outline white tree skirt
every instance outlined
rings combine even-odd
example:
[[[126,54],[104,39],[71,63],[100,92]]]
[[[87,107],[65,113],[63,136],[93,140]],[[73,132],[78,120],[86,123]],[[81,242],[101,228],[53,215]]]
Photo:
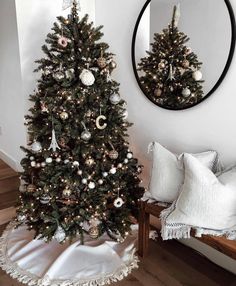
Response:
[[[61,245],[55,241],[46,243],[41,240],[34,240],[34,231],[28,231],[24,225],[14,230],[14,223],[10,223],[0,239],[0,267],[13,277],[28,285],[47,286],[87,286],[104,285],[121,280],[125,277],[135,268],[137,268],[138,259],[135,255],[135,245],[137,238],[137,228],[134,228],[133,233],[126,239],[124,243],[117,243],[113,241],[106,235],[102,236],[99,240],[93,240],[87,236],[85,238],[85,244],[81,245],[79,239],[71,244],[67,243]]]

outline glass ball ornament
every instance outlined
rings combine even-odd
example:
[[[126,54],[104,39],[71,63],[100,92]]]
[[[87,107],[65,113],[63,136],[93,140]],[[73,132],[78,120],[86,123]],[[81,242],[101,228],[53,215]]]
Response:
[[[97,59],[97,65],[102,69],[106,67],[107,63],[105,58],[103,57],[101,57]]]
[[[118,208],[122,207],[122,206],[124,203],[123,199],[119,197],[116,199],[115,199],[114,203],[113,203],[116,208]]]
[[[78,170],[77,174],[80,175],[82,175],[83,171],[82,173],[82,170]]]
[[[51,196],[44,194],[46,195],[43,195],[40,199],[40,203],[43,204],[48,204],[49,203],[51,198],[49,197]]]
[[[189,88],[184,88],[182,91],[182,96],[185,97],[185,98],[190,96],[191,92]]]
[[[124,159],[124,163],[127,164],[128,163],[128,159],[126,159],[128,158]]]
[[[34,141],[31,146],[31,150],[36,153],[41,151],[42,150],[42,146],[40,142],[36,141]]]
[[[85,178],[82,179],[82,184],[87,184],[87,179]]]
[[[59,158],[56,158],[56,162],[59,163],[61,162],[61,158],[57,157]]]
[[[86,86],[92,86],[94,84],[95,80],[95,78],[93,74],[90,70],[84,69],[83,70],[80,75],[79,77],[82,83]]]
[[[61,71],[57,71],[53,76],[55,80],[59,82],[63,80],[64,78],[65,77],[63,72]]]
[[[89,190],[90,189],[94,189],[95,187],[95,183],[94,182],[90,182],[88,185]]]
[[[99,230],[97,226],[92,226],[89,230],[89,236],[93,239],[97,239],[99,236]]]
[[[114,160],[118,158],[119,154],[116,150],[111,150],[109,153],[109,158]]]
[[[21,222],[25,222],[26,220],[26,216],[24,215],[18,215],[17,218],[18,221]]]
[[[91,133],[87,130],[86,130],[82,132],[81,135],[82,140],[87,141],[89,141],[91,138]]]
[[[60,113],[60,117],[63,121],[64,120],[68,119],[69,116],[67,112],[64,111]]]
[[[103,184],[103,180],[101,179],[98,180],[99,185],[102,185]]]
[[[28,191],[26,192],[32,193],[36,191],[37,189],[35,185],[33,184],[29,184],[26,189]]]
[[[197,70],[198,71],[194,71],[192,74],[193,79],[196,81],[200,81],[202,79],[202,75],[201,71]]]
[[[52,163],[53,159],[51,157],[47,157],[49,158],[45,158],[47,159],[45,160],[47,164],[48,164]]]
[[[112,94],[109,99],[112,104],[115,105],[119,103],[121,99],[119,94]]]
[[[67,187],[68,188],[65,188],[62,192],[63,196],[66,197],[70,197],[72,193],[72,190]]]

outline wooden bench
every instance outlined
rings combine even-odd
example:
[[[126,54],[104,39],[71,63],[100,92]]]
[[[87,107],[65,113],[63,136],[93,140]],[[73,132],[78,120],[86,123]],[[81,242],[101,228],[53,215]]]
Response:
[[[152,203],[148,203],[141,201],[140,205],[139,226],[139,243],[138,252],[141,257],[147,256],[146,255],[148,251],[149,238],[150,224],[150,215],[152,215],[158,218],[159,218],[160,214],[160,212],[165,208]],[[200,238],[195,238],[202,242],[208,245],[222,253],[236,260],[236,241],[234,241],[228,240],[222,237],[207,236],[205,235]]]

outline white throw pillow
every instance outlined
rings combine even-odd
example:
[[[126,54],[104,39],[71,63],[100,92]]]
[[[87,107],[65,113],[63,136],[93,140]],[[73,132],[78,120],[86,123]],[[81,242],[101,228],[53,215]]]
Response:
[[[143,199],[155,200],[156,201],[171,203],[177,199],[181,185],[183,184],[184,179],[183,158],[183,154],[179,155],[174,154],[165,148],[157,142],[153,142],[151,147],[153,152],[153,162],[151,178],[148,191],[144,195]],[[205,152],[199,153],[193,155],[200,160],[203,164],[214,172],[216,172],[220,170],[218,155],[216,151],[209,151]]]
[[[197,159],[189,154],[184,154],[185,177],[181,192],[177,201],[173,203],[171,207],[161,212],[162,228],[162,238],[165,240],[175,238],[185,238],[190,237],[190,232],[191,228],[196,229],[196,236],[200,236],[203,234],[217,235],[218,236],[225,235],[230,239],[236,239],[236,168],[234,168],[217,176]]]

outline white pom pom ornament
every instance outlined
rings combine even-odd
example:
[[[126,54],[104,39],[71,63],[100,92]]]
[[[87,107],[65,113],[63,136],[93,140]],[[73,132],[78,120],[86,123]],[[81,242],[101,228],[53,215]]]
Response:
[[[82,69],[84,70],[82,71],[79,77],[83,84],[87,86],[90,86],[94,84],[95,80],[95,78],[92,72],[86,69]]]

